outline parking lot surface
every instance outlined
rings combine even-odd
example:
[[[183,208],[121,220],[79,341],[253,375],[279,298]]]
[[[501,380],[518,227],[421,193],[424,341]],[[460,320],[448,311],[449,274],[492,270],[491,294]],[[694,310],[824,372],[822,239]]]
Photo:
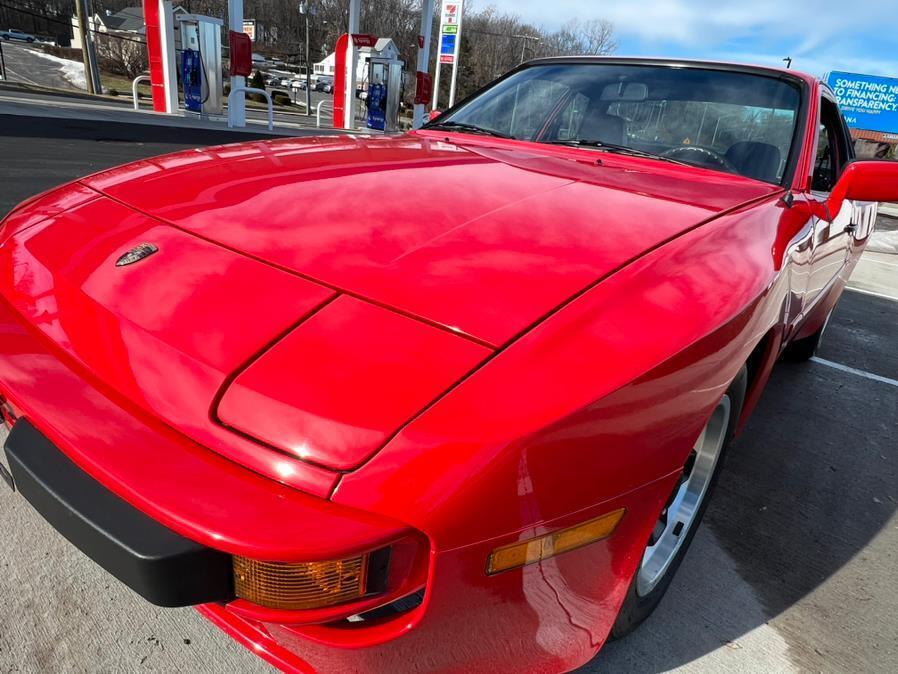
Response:
[[[779,363],[746,432],[731,448],[714,500],[674,583],[658,611],[632,636],[609,645],[581,672],[792,672],[898,672],[898,585],[894,582],[898,557],[898,302],[880,295],[898,296],[898,256],[885,256],[872,273],[859,269],[871,294],[848,290],[834,315],[818,359],[804,364]],[[59,536],[19,496],[0,488],[0,671],[266,672],[271,669],[188,609],[170,610],[151,607],[98,568]],[[0,214],[31,194],[78,175],[136,158],[223,139],[120,135],[101,142],[88,128],[17,122],[0,118]]]

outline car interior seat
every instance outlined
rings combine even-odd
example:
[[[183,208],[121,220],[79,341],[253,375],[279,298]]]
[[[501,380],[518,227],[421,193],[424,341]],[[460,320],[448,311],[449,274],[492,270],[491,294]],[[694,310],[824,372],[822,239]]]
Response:
[[[626,121],[620,117],[608,114],[594,107],[587,115],[581,124],[578,136],[582,139],[592,140],[615,145],[626,145],[628,140]]]
[[[767,182],[776,182],[780,166],[781,156],[780,150],[775,146],[767,143],[751,141],[740,141],[732,145],[725,153],[725,157],[742,175]]]

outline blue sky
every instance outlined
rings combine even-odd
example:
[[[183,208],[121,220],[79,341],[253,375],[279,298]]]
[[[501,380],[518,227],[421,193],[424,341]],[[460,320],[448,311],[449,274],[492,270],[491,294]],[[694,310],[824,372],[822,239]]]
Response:
[[[619,45],[617,54],[731,60],[781,66],[783,57],[792,56],[794,68],[820,76],[832,70],[836,70],[898,77],[898,0],[744,0],[734,3],[723,0],[529,0],[473,0],[478,10],[494,4],[499,10],[513,12],[530,22],[553,29],[571,19],[605,18],[614,23]]]

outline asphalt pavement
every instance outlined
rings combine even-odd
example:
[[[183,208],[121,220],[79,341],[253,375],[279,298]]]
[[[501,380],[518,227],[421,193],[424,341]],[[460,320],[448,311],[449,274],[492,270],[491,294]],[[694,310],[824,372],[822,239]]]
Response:
[[[879,252],[886,260],[857,270],[866,292],[847,291],[834,315],[818,358],[806,364],[779,363],[746,432],[732,446],[705,522],[659,610],[630,637],[607,645],[581,672],[898,672],[898,585],[894,582],[898,561],[898,303],[886,295],[898,296],[898,257]],[[17,495],[0,490],[0,671],[263,672],[271,669],[188,609],[170,610],[152,607],[105,574],[58,535]],[[28,195],[75,176],[129,160],[192,145],[226,141],[214,136],[186,139],[171,131],[121,130],[105,140],[84,124],[34,123],[0,116],[0,214]],[[896,230],[895,221],[881,219],[882,231]]]
[[[71,79],[67,78],[58,64],[51,60],[38,55],[35,48],[22,43],[4,41],[2,47],[7,79],[21,83],[55,88],[73,91],[83,91],[83,87],[76,86]],[[83,79],[83,64],[80,75]]]

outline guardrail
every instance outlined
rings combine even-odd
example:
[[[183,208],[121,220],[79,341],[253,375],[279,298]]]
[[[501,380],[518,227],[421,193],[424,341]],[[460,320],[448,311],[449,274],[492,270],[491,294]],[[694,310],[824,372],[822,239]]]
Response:
[[[141,75],[133,79],[132,85],[132,89],[133,103],[134,110],[139,110],[138,94],[137,85],[142,81],[150,81],[151,79],[149,75]]]
[[[266,90],[250,87],[236,87],[231,90],[228,97],[228,101],[229,109],[233,103],[233,98],[235,94],[255,93],[259,93],[265,96],[268,104],[268,129],[273,131],[273,103],[270,95]],[[233,128],[233,124],[229,114],[228,124],[229,128]]]

